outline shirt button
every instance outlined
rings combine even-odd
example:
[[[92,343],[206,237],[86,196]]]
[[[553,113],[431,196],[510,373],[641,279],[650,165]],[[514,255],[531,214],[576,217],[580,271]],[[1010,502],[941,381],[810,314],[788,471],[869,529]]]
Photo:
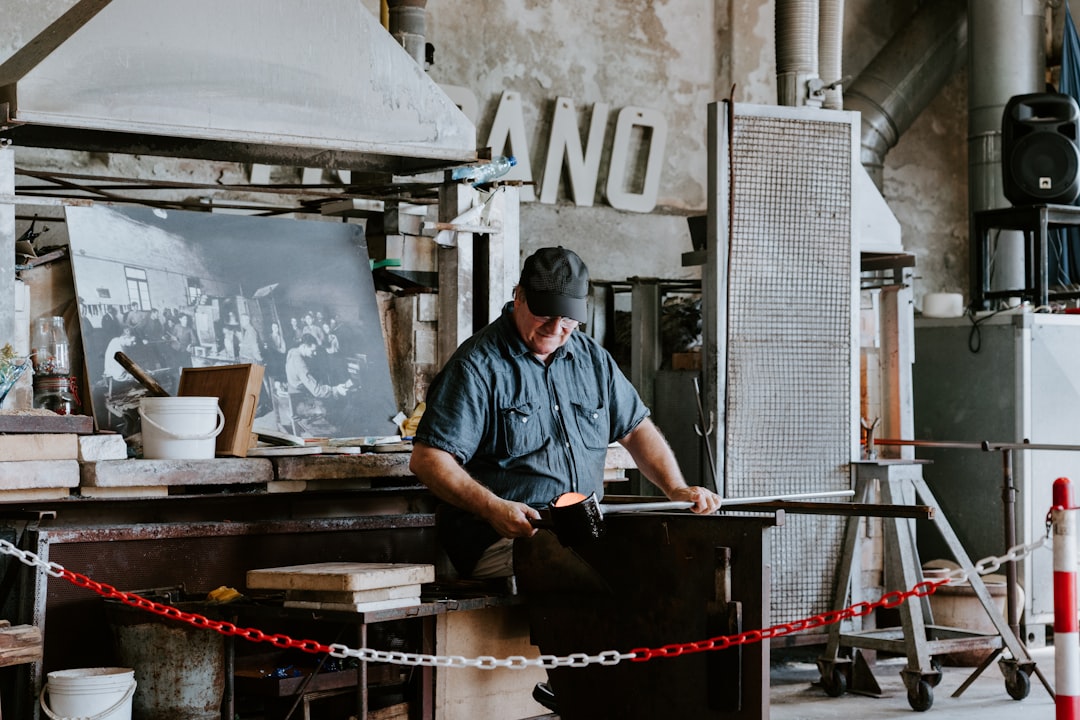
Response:
[[[566,442],[566,447],[569,448],[571,447],[571,443],[570,442]]]
[[[560,411],[558,410],[560,409],[558,404],[555,404],[554,407],[554,411],[556,412]]]
[[[527,423],[528,421],[528,417],[525,417],[521,419],[523,423]]]
[[[593,414],[593,418],[596,419],[598,418],[598,413],[594,412]]]

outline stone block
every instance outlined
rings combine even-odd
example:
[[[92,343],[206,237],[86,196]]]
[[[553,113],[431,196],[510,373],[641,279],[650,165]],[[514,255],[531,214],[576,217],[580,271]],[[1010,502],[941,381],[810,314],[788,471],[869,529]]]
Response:
[[[85,462],[93,462],[105,460],[123,460],[128,458],[128,446],[121,434],[97,434],[91,435],[79,436],[78,449],[78,460]]]
[[[108,460],[82,464],[82,487],[127,487],[249,484],[266,483],[273,479],[273,469],[269,460],[242,458],[215,458],[192,460]]]
[[[0,435],[0,462],[13,461],[22,461],[73,460],[79,457],[78,435],[65,433],[30,433],[28,434],[12,434]]]
[[[5,461],[0,463],[0,490],[22,490],[40,488],[69,488],[79,486],[79,464],[76,459],[69,460]]]

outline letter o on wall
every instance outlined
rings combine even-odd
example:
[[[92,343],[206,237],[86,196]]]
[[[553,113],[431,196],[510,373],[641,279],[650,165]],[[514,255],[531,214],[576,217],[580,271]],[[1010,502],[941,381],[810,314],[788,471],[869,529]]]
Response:
[[[667,133],[667,122],[660,112],[646,108],[626,106],[618,114],[607,179],[606,196],[610,205],[621,210],[643,213],[651,212],[656,205]],[[627,176],[630,152],[635,127],[652,129],[641,192],[627,191]]]

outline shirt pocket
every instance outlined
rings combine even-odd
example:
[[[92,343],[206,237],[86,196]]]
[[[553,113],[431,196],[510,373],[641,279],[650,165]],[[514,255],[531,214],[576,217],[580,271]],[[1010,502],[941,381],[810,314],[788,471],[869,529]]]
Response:
[[[524,402],[515,406],[502,409],[501,413],[504,435],[506,439],[506,449],[509,457],[520,457],[539,450],[544,444],[544,435],[540,418],[538,414],[540,403],[536,402]]]
[[[580,438],[585,447],[595,450],[606,448],[610,442],[610,425],[607,410],[602,406],[598,407],[594,404],[575,402],[572,405]]]

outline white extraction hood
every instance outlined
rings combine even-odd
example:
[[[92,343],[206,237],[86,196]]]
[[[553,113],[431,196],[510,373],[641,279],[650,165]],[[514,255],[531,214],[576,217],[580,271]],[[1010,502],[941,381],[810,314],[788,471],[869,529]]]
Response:
[[[406,174],[476,160],[476,128],[359,0],[77,0],[71,9],[0,65],[0,131],[17,145],[387,172]]]

